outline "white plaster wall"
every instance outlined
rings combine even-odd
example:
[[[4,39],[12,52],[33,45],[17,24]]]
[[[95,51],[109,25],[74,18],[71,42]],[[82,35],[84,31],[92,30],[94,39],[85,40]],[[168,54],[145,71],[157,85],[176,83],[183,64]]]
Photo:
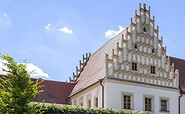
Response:
[[[180,114],[185,114],[185,95],[183,95],[180,99],[180,103],[181,109],[180,110]]]
[[[85,94],[81,94],[80,96],[72,98],[71,100],[73,107],[75,104],[74,105],[74,101],[78,100],[77,101],[77,104],[75,105],[79,106],[80,106],[80,98],[83,97],[83,107],[87,107],[87,100],[89,100],[90,98],[91,102],[91,107],[95,107],[94,101],[95,102],[94,100],[97,96],[98,98],[98,107],[101,107],[102,105],[102,97],[101,93],[102,95],[102,90],[101,86],[97,86],[97,87],[84,93]]]
[[[164,90],[160,89],[150,88],[139,86],[128,85],[124,84],[120,84],[116,83],[106,82],[105,87],[105,107],[107,108],[122,109],[122,92],[126,92],[133,93],[134,97],[133,99],[134,105],[134,110],[136,110],[140,111],[144,110],[143,105],[143,95],[150,95],[154,96],[154,114],[163,114],[159,112],[160,108],[160,97],[167,97],[171,100],[169,100],[170,104],[170,112],[165,114],[178,114],[178,99],[179,93],[176,91]],[[181,113],[184,114],[185,114],[185,113]]]

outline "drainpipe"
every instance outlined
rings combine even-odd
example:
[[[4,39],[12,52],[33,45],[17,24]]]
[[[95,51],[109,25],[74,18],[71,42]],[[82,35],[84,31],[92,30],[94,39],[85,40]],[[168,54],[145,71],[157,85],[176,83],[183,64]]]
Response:
[[[178,103],[179,101],[179,114],[180,114],[180,98],[181,98],[183,94],[181,92],[181,96],[180,94],[178,101],[179,99]]]
[[[102,108],[104,108],[104,85],[102,84],[103,80],[104,79],[100,79],[99,82],[102,87]]]
[[[179,114],[180,114],[181,110],[180,112],[181,108],[180,103],[181,105],[180,100],[181,98],[184,93],[184,92],[179,85],[179,88],[180,92],[178,92],[182,95],[179,96]]]

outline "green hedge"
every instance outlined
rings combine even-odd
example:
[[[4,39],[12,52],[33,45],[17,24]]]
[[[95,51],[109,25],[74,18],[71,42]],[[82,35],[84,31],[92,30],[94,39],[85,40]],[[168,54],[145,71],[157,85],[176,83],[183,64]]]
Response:
[[[68,106],[56,105],[52,105],[36,104],[32,105],[34,104],[30,105],[32,109],[33,108],[37,111],[34,113],[47,114],[150,114],[147,112],[139,113],[129,110],[115,110],[111,109],[97,108],[86,108],[80,107]]]

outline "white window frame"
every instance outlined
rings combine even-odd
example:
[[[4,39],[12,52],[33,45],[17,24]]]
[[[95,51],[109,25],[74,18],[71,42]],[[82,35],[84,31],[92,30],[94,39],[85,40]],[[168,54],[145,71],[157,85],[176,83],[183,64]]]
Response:
[[[154,112],[154,107],[155,109],[154,104],[154,96],[152,95],[143,95],[143,110],[146,111],[145,108],[145,98],[151,98],[151,103],[152,107],[151,105],[151,111],[148,112]]]
[[[131,105],[130,109],[126,109],[129,110],[134,110],[134,94],[130,92],[122,92],[121,96],[122,96],[121,102],[122,106],[122,109],[124,109],[124,95],[132,96],[131,97]]]
[[[161,97],[160,95],[159,100],[159,111],[162,112],[170,112],[170,98],[168,97]],[[161,100],[166,100],[167,102],[167,110],[165,111],[166,110],[161,110]]]

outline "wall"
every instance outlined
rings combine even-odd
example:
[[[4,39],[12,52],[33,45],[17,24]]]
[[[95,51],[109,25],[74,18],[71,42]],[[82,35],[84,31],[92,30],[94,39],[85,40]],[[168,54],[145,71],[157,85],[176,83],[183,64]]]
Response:
[[[110,82],[106,82],[105,87],[105,95],[106,93],[105,100],[105,107],[107,108],[122,109],[122,93],[125,92],[133,93],[133,109],[136,110],[140,111],[144,110],[144,103],[143,101],[144,95],[149,95],[153,96],[154,100],[154,114],[162,114],[164,113],[159,112],[160,102],[160,97],[165,97],[169,98],[169,111],[171,112],[165,114],[178,114],[178,97],[179,95],[178,90],[167,89],[161,88],[157,88],[150,86],[146,87],[146,84],[144,88],[144,86],[136,84],[129,84],[128,82],[120,83]],[[185,113],[181,113],[184,114],[185,114]]]
[[[96,84],[94,87],[88,88],[88,89],[83,91],[75,96],[72,97],[71,100],[73,106],[80,106],[80,103],[83,103],[83,107],[88,107],[87,102],[89,100],[91,100],[91,107],[95,107],[94,101],[97,96],[98,98],[98,107],[101,107],[102,105],[102,94],[101,96],[102,92],[102,89],[100,85],[97,86]]]
[[[185,95],[184,95],[180,98],[180,102],[181,110],[180,109],[181,114],[185,114]]]

